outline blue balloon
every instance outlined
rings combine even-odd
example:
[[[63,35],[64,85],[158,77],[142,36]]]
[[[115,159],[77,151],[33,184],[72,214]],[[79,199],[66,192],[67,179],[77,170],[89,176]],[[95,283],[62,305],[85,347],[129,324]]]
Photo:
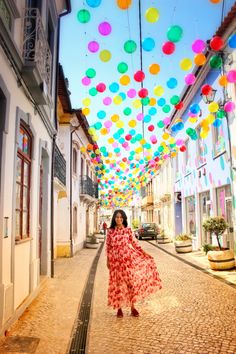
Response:
[[[151,51],[153,50],[155,46],[155,42],[154,39],[150,38],[145,38],[142,43],[142,46],[143,50],[147,51]]]
[[[192,104],[190,107],[190,111],[191,113],[196,114],[200,112],[200,106],[197,104]]]
[[[228,43],[229,47],[234,49],[235,47],[236,49],[236,34],[235,33],[231,35],[228,39]]]
[[[106,112],[102,110],[97,113],[97,117],[100,119],[104,119],[106,116]]]
[[[176,125],[176,129],[179,130],[185,129],[184,128],[184,124],[182,122],[178,122]]]
[[[114,138],[114,139],[118,140],[120,137],[120,135],[117,131],[116,134],[115,132],[113,136]]]
[[[123,102],[126,98],[126,94],[122,92],[121,91],[118,95],[122,98]]]
[[[93,8],[97,7],[101,4],[101,0],[86,0],[87,5]]]
[[[162,107],[163,106],[165,105],[166,101],[164,98],[160,98],[157,102],[158,106]]]
[[[111,92],[115,93],[118,92],[119,88],[119,84],[115,82],[111,83],[113,84],[110,84],[109,88]]]
[[[167,82],[167,87],[171,89],[173,89],[177,87],[178,83],[177,79],[173,78],[170,78]]]
[[[217,118],[216,120],[215,118],[215,122],[214,120],[213,124],[215,127],[220,127],[222,124],[222,120]]]
[[[145,115],[143,119],[144,122],[147,123],[151,121],[151,119],[150,115]]]
[[[155,107],[151,107],[148,112],[150,115],[155,115],[157,113],[157,109]]]
[[[122,144],[126,141],[125,140],[124,138],[120,138],[119,141],[120,144]]]

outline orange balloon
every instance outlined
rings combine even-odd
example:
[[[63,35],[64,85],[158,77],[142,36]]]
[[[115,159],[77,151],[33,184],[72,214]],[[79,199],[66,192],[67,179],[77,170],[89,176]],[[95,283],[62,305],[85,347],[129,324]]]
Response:
[[[201,66],[205,64],[206,60],[206,58],[204,54],[202,53],[198,53],[200,54],[196,54],[194,57],[194,62],[197,66]]]
[[[156,104],[156,99],[152,97],[151,96],[149,103],[150,106],[155,106]]]
[[[220,0],[211,0],[209,1],[215,4],[220,3],[222,1]]]
[[[129,84],[130,82],[130,77],[127,75],[122,75],[120,78],[120,84],[124,85],[125,86]]]
[[[150,65],[149,68],[149,72],[154,75],[158,74],[160,70],[160,68],[159,64],[154,63]]]
[[[132,3],[132,0],[117,0],[117,4],[120,9],[125,10],[129,8]]]
[[[219,85],[224,86],[222,87],[227,86],[228,83],[227,78],[225,75],[222,75],[219,79],[218,81]]]

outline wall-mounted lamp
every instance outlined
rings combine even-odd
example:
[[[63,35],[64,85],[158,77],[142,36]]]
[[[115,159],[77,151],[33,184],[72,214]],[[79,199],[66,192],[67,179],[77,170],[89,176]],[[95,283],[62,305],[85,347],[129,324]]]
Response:
[[[201,93],[202,100],[203,98],[204,103],[208,104],[214,101],[216,93],[217,90],[213,89],[206,95],[202,94]]]

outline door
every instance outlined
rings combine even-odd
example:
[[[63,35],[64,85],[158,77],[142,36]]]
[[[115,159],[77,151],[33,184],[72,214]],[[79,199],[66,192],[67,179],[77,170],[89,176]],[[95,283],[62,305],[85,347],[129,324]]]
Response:
[[[210,197],[210,193],[209,191],[205,191],[207,192],[200,193],[199,199],[200,203],[200,225],[202,225],[203,221],[209,217],[210,217],[211,203]],[[212,237],[210,233],[205,231],[201,226],[201,244],[211,244],[212,242]]]
[[[38,230],[38,248],[40,263],[40,275],[41,273],[41,268],[42,250],[42,214],[43,196],[43,168],[41,164],[40,167],[40,175],[39,192],[39,213]]]

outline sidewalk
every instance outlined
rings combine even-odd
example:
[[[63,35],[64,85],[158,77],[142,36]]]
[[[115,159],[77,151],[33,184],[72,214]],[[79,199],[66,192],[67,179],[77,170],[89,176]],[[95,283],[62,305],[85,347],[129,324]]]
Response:
[[[183,254],[175,252],[175,248],[174,243],[160,244],[155,241],[150,241],[150,243],[151,243],[159,248],[172,255],[179,259],[183,260],[185,262],[210,274],[216,278],[223,281],[228,284],[233,285],[236,287],[236,268],[232,269],[233,270],[221,271],[214,271],[210,269],[209,264],[207,257],[204,252],[200,251],[195,251],[188,253]]]

